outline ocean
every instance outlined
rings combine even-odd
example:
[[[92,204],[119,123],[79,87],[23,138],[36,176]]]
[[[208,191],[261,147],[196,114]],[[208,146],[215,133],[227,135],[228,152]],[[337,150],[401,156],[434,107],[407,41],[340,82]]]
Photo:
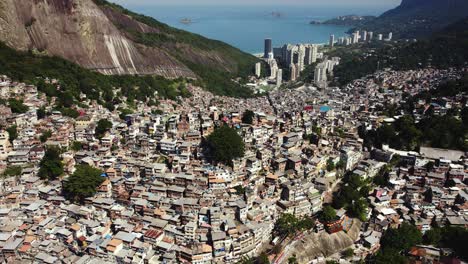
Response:
[[[265,38],[272,38],[274,47],[278,47],[288,43],[294,44],[299,43],[327,43],[330,35],[334,34],[336,39],[347,34],[348,27],[331,25],[312,25],[308,23],[313,20],[322,21],[342,15],[354,14],[359,15],[379,15],[390,7],[382,6],[365,7],[359,6],[340,7],[288,6],[168,6],[141,6],[128,4],[124,6],[133,11],[153,17],[160,21],[177,28],[200,34],[206,37],[223,41],[252,54],[263,52],[263,43]],[[182,23],[182,19],[190,19],[192,23],[186,24]]]

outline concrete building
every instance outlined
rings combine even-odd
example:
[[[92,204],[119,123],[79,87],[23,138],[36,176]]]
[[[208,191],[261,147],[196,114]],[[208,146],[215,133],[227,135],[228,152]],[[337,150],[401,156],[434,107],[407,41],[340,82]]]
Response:
[[[382,34],[378,34],[378,40],[381,41],[383,40],[383,35]]]
[[[298,73],[298,68],[296,64],[291,63],[289,67],[290,73],[290,79],[291,81],[295,81],[297,79]]]
[[[267,59],[272,59],[273,57],[272,40],[273,39],[268,38],[266,40],[265,38],[264,49],[264,58]]]
[[[283,73],[282,69],[278,69],[276,79],[276,86],[279,87],[282,85],[282,77]]]
[[[334,35],[330,35],[329,44],[330,47],[334,47],[335,40],[335,36]]]
[[[261,75],[261,62],[259,62],[255,64],[255,75],[259,78]]]

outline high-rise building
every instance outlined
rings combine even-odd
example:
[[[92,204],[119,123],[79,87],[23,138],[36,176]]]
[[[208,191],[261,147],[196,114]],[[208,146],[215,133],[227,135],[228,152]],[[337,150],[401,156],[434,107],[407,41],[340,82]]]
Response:
[[[311,62],[314,63],[317,61],[318,47],[317,45],[312,45],[312,57]]]
[[[289,67],[290,73],[290,79],[291,81],[295,81],[297,78],[297,68],[295,64],[291,63]]]
[[[278,69],[276,79],[276,86],[279,87],[282,85],[282,79],[283,75],[282,77],[283,74],[282,69]]]
[[[261,62],[259,62],[255,64],[255,75],[259,78],[261,75]]]
[[[329,44],[330,47],[334,47],[335,40],[335,36],[334,35],[330,35]]]
[[[391,31],[388,35],[388,41],[391,41],[393,36],[392,32]]]
[[[268,58],[272,57],[273,53],[272,44],[272,39],[268,38],[266,40],[265,38],[264,49],[264,58],[266,59],[270,59]]]
[[[352,44],[354,44],[358,43],[359,39],[359,33],[358,31],[354,33],[353,32],[352,39]]]
[[[378,34],[378,40],[381,41],[383,40],[383,35],[382,34]]]
[[[373,39],[373,32],[368,32],[368,41],[372,41]]]
[[[300,44],[296,47],[298,47],[297,52],[297,61],[294,62],[297,63],[298,67],[298,71],[300,72],[304,70],[305,68],[305,61],[306,49],[305,45],[301,44]]]
[[[270,79],[275,79],[277,75],[277,72],[279,68],[277,63],[275,59],[269,59],[268,61],[270,68]]]
[[[367,41],[367,31],[363,31],[362,34],[362,41],[365,42]]]
[[[329,62],[325,61],[320,63],[315,67],[314,76],[314,80],[315,84],[319,85],[320,84],[327,81],[327,73],[328,63]]]

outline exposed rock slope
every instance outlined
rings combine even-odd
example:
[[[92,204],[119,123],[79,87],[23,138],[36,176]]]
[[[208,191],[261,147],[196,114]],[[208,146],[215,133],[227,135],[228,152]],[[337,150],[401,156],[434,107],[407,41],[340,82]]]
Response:
[[[153,74],[171,78],[180,77],[197,77],[193,69],[199,65],[210,67],[233,73],[237,73],[239,66],[234,59],[216,47],[228,47],[224,50],[240,56],[245,56],[249,61],[254,58],[225,44],[203,38],[197,35],[182,31],[173,29],[164,24],[148,25],[137,20],[136,15],[118,6],[99,0],[0,0],[0,40],[19,50],[35,50],[51,55],[62,57],[90,69],[106,74]],[[215,48],[202,48],[194,46],[181,40],[187,36],[201,39]],[[177,38],[171,35],[172,31],[178,33]],[[158,38],[163,41],[153,41]]]

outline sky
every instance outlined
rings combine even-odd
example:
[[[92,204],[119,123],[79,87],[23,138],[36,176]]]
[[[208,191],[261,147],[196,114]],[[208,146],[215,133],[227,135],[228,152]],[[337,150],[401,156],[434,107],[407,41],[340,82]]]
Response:
[[[333,5],[340,6],[386,6],[391,7],[399,5],[402,0],[109,0],[111,1],[125,6],[134,5],[146,5],[150,6],[165,5],[236,5],[308,5],[312,6],[323,5],[329,6]]]

